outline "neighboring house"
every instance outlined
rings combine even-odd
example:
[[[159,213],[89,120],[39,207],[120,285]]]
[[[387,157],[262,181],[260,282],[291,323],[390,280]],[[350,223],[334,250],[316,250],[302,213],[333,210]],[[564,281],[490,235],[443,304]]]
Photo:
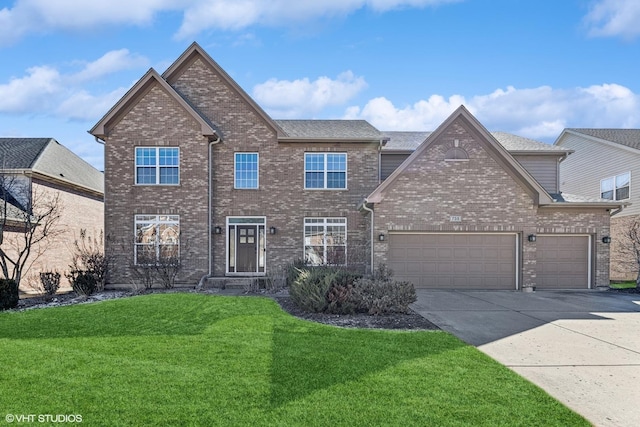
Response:
[[[176,281],[190,285],[205,277],[264,276],[299,258],[311,264],[337,264],[368,271],[385,262],[395,269],[397,278],[409,280],[419,287],[503,289],[544,288],[591,288],[608,285],[609,246],[601,241],[609,232],[609,210],[619,208],[619,203],[558,194],[557,166],[571,151],[506,134],[491,134],[462,106],[433,133],[382,133],[364,120],[272,120],[200,46],[194,43],[161,75],[151,68],[89,132],[105,142],[105,228],[109,239],[107,252],[121,259],[111,277],[112,286],[130,284],[140,267],[178,253],[184,265]]]
[[[635,280],[638,271],[635,259],[624,253],[621,248],[625,243],[624,232],[634,220],[640,218],[640,194],[637,190],[640,186],[640,129],[595,129],[572,128],[564,130],[555,142],[555,146],[576,151],[572,156],[560,165],[561,190],[630,204],[621,211],[615,213],[611,221],[611,269],[610,274],[612,280]]]
[[[80,238],[80,230],[86,230],[90,238],[99,237],[102,230],[104,218],[103,197],[103,174],[52,138],[0,138],[0,181],[3,185],[2,197],[7,203],[1,206],[7,206],[6,215],[8,229],[5,231],[3,248],[7,249],[13,239],[19,238],[20,234],[16,231],[24,224],[25,213],[29,213],[33,205],[34,209],[42,197],[58,196],[61,209],[56,229],[59,235],[47,244],[33,248],[27,263],[28,268],[22,276],[21,289],[30,292],[29,282],[37,277],[39,272],[57,270],[62,274],[69,269],[74,251],[74,241]],[[64,276],[61,281],[63,287],[69,284]],[[5,213],[3,208],[0,212],[0,217],[4,217]]]

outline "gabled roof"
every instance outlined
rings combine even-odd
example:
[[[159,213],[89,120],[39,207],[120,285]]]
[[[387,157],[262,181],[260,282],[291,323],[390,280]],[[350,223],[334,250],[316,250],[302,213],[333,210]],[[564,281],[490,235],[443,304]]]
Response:
[[[87,189],[100,194],[104,194],[104,177],[102,173],[53,138],[0,138],[0,157],[2,161],[0,169],[5,171],[14,170],[27,170],[45,177]]]
[[[181,96],[152,68],[103,116],[103,118],[88,132],[101,139],[107,140],[110,126],[117,122],[122,116],[127,111],[133,106],[141,95],[145,93],[148,88],[155,84],[159,85],[191,115],[200,125],[202,134],[212,139],[217,138],[221,136],[214,124],[200,113],[188,102]]]
[[[465,107],[461,105],[433,132],[426,139],[387,179],[366,198],[366,203],[378,203],[383,200],[387,188],[435,141],[457,120],[461,119],[480,135],[480,136],[487,144],[487,148],[494,157],[502,163],[505,168],[511,175],[523,185],[535,200],[537,204],[549,204],[553,202],[552,198],[544,189],[509,153],[484,127]]]
[[[311,140],[327,140],[354,141],[380,141],[382,134],[378,130],[365,120],[275,120],[276,124],[282,129],[283,134],[279,139],[280,141]]]
[[[638,150],[640,150],[640,129],[618,129],[606,128],[602,129],[590,128],[566,128],[555,143],[557,145],[564,133],[580,134],[589,137],[617,144]]]
[[[515,153],[524,154],[567,154],[573,151],[560,147],[505,132],[491,132],[491,134],[503,147],[513,154]],[[426,131],[383,131],[383,135],[389,139],[382,151],[412,151],[418,148],[431,133]]]
[[[166,80],[168,84],[172,85],[181,74],[184,68],[189,66],[195,59],[199,57],[220,75],[238,95],[254,109],[258,115],[262,117],[274,130],[279,137],[282,133],[282,131],[272,118],[246,93],[224,69],[197,43],[193,42],[182,54],[162,75],[162,79]]]

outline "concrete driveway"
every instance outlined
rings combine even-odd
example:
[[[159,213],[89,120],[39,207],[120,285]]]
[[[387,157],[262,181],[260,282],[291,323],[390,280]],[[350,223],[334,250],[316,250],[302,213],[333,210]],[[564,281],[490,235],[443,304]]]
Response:
[[[597,426],[640,426],[640,294],[588,291],[539,291],[532,293],[505,291],[441,291],[417,290],[418,299],[412,308],[442,329],[452,333],[539,386]]]

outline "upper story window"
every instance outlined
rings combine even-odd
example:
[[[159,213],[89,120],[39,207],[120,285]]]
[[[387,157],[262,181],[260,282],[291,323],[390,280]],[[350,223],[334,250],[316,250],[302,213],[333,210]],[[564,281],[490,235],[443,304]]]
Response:
[[[629,199],[630,195],[630,171],[616,176],[605,178],[600,181],[600,194],[601,198],[611,200],[622,200]]]
[[[153,264],[160,261],[173,261],[179,258],[179,239],[180,233],[179,216],[175,215],[135,215],[135,242],[134,259],[135,265],[146,265]]]
[[[175,185],[179,184],[179,148],[175,147],[137,147],[135,150],[135,163],[136,167],[135,174],[135,183],[145,185]]]
[[[234,188],[239,189],[257,189],[259,186],[259,157],[258,153],[235,153],[234,172],[235,177],[234,182]]]
[[[347,189],[347,153],[305,153],[305,189]]]

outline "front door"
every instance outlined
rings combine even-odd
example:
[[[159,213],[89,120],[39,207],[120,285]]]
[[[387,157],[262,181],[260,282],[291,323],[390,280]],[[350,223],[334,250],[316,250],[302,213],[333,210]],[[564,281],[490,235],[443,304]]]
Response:
[[[256,272],[257,254],[258,243],[257,234],[257,225],[239,225],[236,229],[236,268],[237,272]]]
[[[227,273],[241,275],[262,275],[265,271],[265,257],[266,253],[265,244],[265,217],[230,217],[228,220],[228,246]]]

